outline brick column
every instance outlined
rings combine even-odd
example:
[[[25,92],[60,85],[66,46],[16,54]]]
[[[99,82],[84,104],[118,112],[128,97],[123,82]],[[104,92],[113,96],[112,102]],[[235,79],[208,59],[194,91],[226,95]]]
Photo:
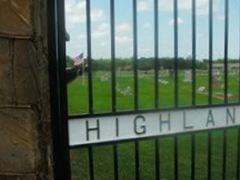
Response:
[[[48,75],[47,42],[47,8],[46,6],[47,0],[0,0],[0,180],[27,180],[38,179],[43,180],[52,179],[51,140],[49,90]]]

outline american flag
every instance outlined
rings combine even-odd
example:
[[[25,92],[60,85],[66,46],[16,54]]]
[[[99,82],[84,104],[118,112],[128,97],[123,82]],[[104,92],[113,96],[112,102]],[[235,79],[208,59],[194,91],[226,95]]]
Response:
[[[83,63],[84,65],[84,55],[82,52],[81,54],[74,58],[73,61],[74,62],[74,66],[78,67],[82,65]]]

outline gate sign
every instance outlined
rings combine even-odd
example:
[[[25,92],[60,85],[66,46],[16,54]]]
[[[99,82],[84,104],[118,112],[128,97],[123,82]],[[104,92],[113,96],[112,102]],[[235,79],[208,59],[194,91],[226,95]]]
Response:
[[[226,106],[224,107],[211,107],[181,110],[174,110],[154,112],[130,114],[124,115],[118,115],[94,117],[74,119],[69,120],[69,128],[70,146],[81,145],[96,143],[113,141],[117,141],[147,137],[160,136],[186,132],[192,132],[201,130],[214,129],[226,127],[230,127],[240,125],[240,106]]]

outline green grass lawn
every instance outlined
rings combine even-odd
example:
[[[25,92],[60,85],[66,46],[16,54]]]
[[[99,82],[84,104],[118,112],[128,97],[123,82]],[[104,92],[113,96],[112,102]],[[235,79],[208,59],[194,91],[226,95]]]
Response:
[[[88,114],[88,91],[87,76],[77,78],[68,85],[69,114]],[[94,113],[111,112],[111,81],[105,80],[106,72],[94,72],[93,77],[93,87],[94,109]],[[113,149],[112,145],[107,145],[103,146],[98,146],[93,148],[95,178],[105,180],[113,179]],[[135,167],[134,142],[118,143],[119,173],[119,177],[123,180],[134,179],[135,175]],[[140,140],[140,178],[147,180],[155,178],[155,149],[154,140]],[[159,143],[160,171],[161,179],[173,179],[174,155],[173,137],[158,138]],[[153,72],[144,73],[139,71],[139,105],[140,109],[152,109],[154,106],[154,76]],[[189,179],[191,170],[191,134],[178,136],[179,174],[179,179]],[[117,83],[119,88],[123,90],[130,87],[132,94],[124,95],[118,91],[117,95],[117,111],[133,110],[133,72],[117,72]],[[196,133],[196,179],[207,179],[207,147],[208,133]],[[85,148],[71,150],[72,175],[73,179],[88,179],[88,149]],[[212,176],[214,180],[221,179],[222,171],[222,153],[223,131],[212,131]],[[227,130],[227,179],[235,179],[236,169],[237,145],[237,138],[238,128]],[[174,99],[174,83],[172,77],[161,75],[161,79],[167,81],[168,84],[159,83],[160,107],[173,107]],[[191,106],[191,82],[184,82],[184,73],[180,71],[179,82],[179,106]],[[237,75],[229,74],[229,92],[233,96],[228,100],[231,102],[238,102],[238,80]],[[202,72],[197,72],[196,87],[205,86],[207,91],[208,78],[206,74]],[[209,103],[207,95],[201,93],[197,93],[196,98],[196,102],[200,105]],[[213,95],[223,93],[223,87],[213,87]],[[214,104],[223,103],[223,99],[214,96],[213,101]],[[223,84],[223,77],[220,83]]]

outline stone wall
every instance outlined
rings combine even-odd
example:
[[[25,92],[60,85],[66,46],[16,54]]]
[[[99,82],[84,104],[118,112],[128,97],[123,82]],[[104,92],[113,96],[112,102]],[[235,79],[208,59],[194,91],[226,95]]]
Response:
[[[46,6],[47,0],[0,0],[0,180],[13,180],[52,179],[51,158],[50,115],[49,94],[48,71],[47,46],[47,8]]]

